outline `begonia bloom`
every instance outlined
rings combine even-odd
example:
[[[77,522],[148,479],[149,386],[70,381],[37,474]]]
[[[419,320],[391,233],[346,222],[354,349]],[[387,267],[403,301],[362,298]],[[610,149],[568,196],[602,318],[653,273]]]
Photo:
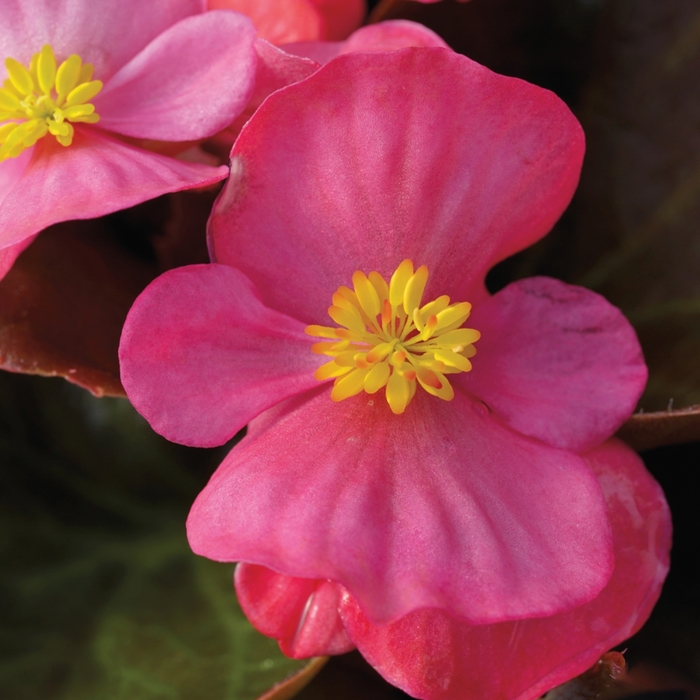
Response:
[[[236,593],[246,615],[261,632],[278,639],[284,654],[297,657],[338,653],[354,645],[385,678],[415,697],[433,700],[480,700],[486,697],[531,700],[591,667],[603,653],[635,633],[648,617],[658,597],[667,572],[671,532],[670,514],[661,490],[636,454],[622,443],[612,440],[582,456],[597,476],[607,503],[613,532],[616,566],[611,579],[598,597],[584,605],[553,616],[473,627],[438,610],[419,610],[386,627],[372,625],[349,593],[336,583],[291,578],[257,565],[239,564],[235,573]]]
[[[169,192],[211,184],[226,177],[226,168],[176,160],[138,146],[142,140],[193,142],[224,129],[243,109],[252,91],[257,58],[254,48],[255,30],[248,17],[229,11],[206,12],[204,0],[166,0],[154,4],[127,0],[105,0],[96,13],[94,4],[83,0],[9,0],[0,5],[0,52],[8,72],[0,94],[0,244],[6,262],[27,239],[51,224],[64,220],[93,218]]]
[[[350,54],[335,59],[306,80],[272,94],[243,129],[232,153],[232,173],[210,219],[210,248],[216,264],[174,269],[159,278],[134,302],[119,345],[123,384],[133,403],[157,431],[172,440],[199,446],[222,444],[248,423],[248,435],[227,457],[191,509],[187,532],[194,551],[217,560],[251,562],[294,577],[331,580],[345,586],[372,623],[388,623],[422,608],[439,608],[474,625],[558,614],[594,599],[609,581],[614,565],[608,510],[595,474],[575,450],[604,441],[628,416],[643,389],[647,373],[635,333],[622,315],[597,294],[542,277],[517,283],[490,298],[483,277],[496,262],[541,238],[559,217],[577,185],[584,147],[581,127],[562,102],[546,90],[495,73],[441,47],[372,55]],[[313,378],[325,358],[312,352],[306,326],[325,325],[332,296],[359,272],[389,278],[405,258],[431,273],[423,298],[467,302],[496,319],[509,319],[511,306],[526,328],[522,350],[527,358],[508,377],[516,386],[504,393],[497,373],[513,352],[511,343],[491,344],[492,359],[450,379],[454,396],[432,396],[422,385],[399,416],[386,402],[383,389],[331,401],[332,387]],[[580,393],[577,403],[564,396],[556,412],[545,406],[548,428],[537,417],[539,402],[519,400],[538,376],[552,390],[574,383]],[[486,399],[477,392],[481,382],[494,387]]]
[[[366,0],[208,0],[208,8],[213,9],[231,9],[247,15],[253,20],[260,37],[276,45],[301,41],[314,41],[318,40],[337,41],[344,39],[359,26],[366,12]]]

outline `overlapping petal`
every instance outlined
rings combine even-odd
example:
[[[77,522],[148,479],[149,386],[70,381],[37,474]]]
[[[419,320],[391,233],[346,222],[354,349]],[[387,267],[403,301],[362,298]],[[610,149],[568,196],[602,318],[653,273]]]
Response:
[[[619,441],[611,441],[586,455],[585,459],[597,475],[607,502],[612,525],[616,564],[611,580],[598,597],[581,607],[549,617],[528,619],[483,626],[470,626],[452,619],[443,611],[418,611],[391,625],[383,627],[372,625],[355,601],[346,595],[341,606],[341,616],[351,638],[368,661],[388,680],[415,697],[430,700],[462,700],[466,698],[508,698],[514,700],[534,700],[551,688],[581,673],[594,664],[603,653],[632,635],[645,621],[658,597],[668,569],[671,528],[670,515],[661,489],[645,469],[639,457]]]
[[[334,405],[324,387],[314,396],[302,396],[264,414],[250,424],[248,435],[227,457],[193,505],[188,521],[188,537],[195,552],[216,560],[258,563],[294,576],[342,581],[374,621],[390,621],[421,607],[442,607],[475,623],[550,614],[592,599],[608,581],[613,563],[604,501],[595,477],[579,457],[517,435],[496,422],[485,407],[458,393],[450,404],[419,392],[404,415],[394,416],[385,401],[362,395]]]
[[[348,53],[361,52],[368,53],[397,50],[410,47],[442,47],[447,48],[447,44],[434,32],[421,24],[405,20],[388,20],[380,23],[364,26],[351,34],[346,41],[338,42],[325,42],[319,41],[288,44],[284,46],[285,51],[314,60],[321,64],[325,64],[339,55]]]
[[[99,5],[83,0],[3,0],[0,4],[0,59],[11,56],[28,66],[33,53],[38,52],[45,43],[51,44],[60,61],[77,52],[84,61],[95,65],[95,77],[105,82],[120,68],[167,28],[184,18],[204,11],[204,0],[161,0],[149,3],[145,12],[143,0],[100,0]]]
[[[54,223],[66,220],[92,218],[125,208],[165,193],[214,183],[227,177],[227,169],[180,161],[130,146],[97,130],[77,125],[73,144],[66,149],[51,138],[41,139],[28,154],[27,166],[0,203],[0,247],[13,245]]]
[[[565,105],[551,93],[516,79],[498,76],[466,58],[441,48],[422,48],[377,55],[354,54],[338,57],[304,82],[272,94],[242,132],[233,153],[232,174],[210,220],[211,247],[216,261],[240,266],[261,291],[265,304],[308,322],[319,323],[325,316],[329,292],[348,282],[356,268],[389,276],[401,260],[408,257],[432,271],[427,295],[447,294],[462,300],[478,287],[491,264],[542,237],[565,208],[577,182],[583,150],[582,130]]]
[[[345,39],[355,29],[361,24],[366,11],[366,0],[310,0],[324,19],[324,32],[320,39],[336,41]]]
[[[515,282],[475,308],[468,322],[482,333],[472,372],[460,375],[457,381],[484,401],[514,429],[560,448],[582,451],[596,446],[612,435],[633,412],[646,383],[647,370],[639,343],[632,327],[620,311],[594,292],[549,278],[539,277]]]
[[[213,9],[232,9],[251,17],[258,31],[260,37],[277,45],[300,41],[335,40],[345,39],[361,22],[366,11],[365,0],[208,0],[208,8]]]
[[[231,9],[246,15],[251,18],[260,37],[274,44],[281,44],[298,41],[316,40],[324,38],[324,19],[313,3],[309,0],[206,0],[209,10],[222,9]]]
[[[157,432],[176,442],[202,447],[222,444],[262,411],[290,396],[316,386],[313,371],[323,361],[309,351],[309,339],[300,323],[262,305],[249,281],[238,270],[222,265],[195,265],[171,270],[154,281],[135,302],[125,323],[120,346],[120,359],[122,382],[133,404]]]
[[[338,613],[342,593],[340,587],[328,581],[295,578],[276,573],[265,567],[243,563],[236,567],[234,579],[238,601],[249,620],[260,632],[278,640],[283,653],[293,658],[307,658],[311,656],[342,654],[354,648],[346,633]]]
[[[133,137],[173,141],[186,141],[204,138],[228,126],[246,105],[253,90],[257,58],[254,46],[255,28],[248,18],[238,13],[217,11],[186,18],[163,32],[142,51],[116,73],[93,102],[101,118],[100,127]]]

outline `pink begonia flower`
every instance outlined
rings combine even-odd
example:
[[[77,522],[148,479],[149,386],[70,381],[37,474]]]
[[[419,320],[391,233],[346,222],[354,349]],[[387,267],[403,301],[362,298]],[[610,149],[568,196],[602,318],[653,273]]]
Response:
[[[7,0],[0,3],[0,56],[4,59],[8,75],[0,92],[0,267],[8,268],[28,239],[51,224],[70,219],[94,218],[169,192],[211,184],[226,177],[228,169],[179,160],[138,147],[139,139],[190,143],[220,131],[243,110],[252,92],[257,60],[254,28],[248,17],[229,11],[206,12],[204,0],[163,0],[153,4],[132,0],[102,0],[97,13],[94,4],[85,0]]]
[[[235,576],[236,591],[244,612],[260,631],[279,640],[283,653],[297,658],[341,653],[357,646],[363,655],[387,680],[415,697],[436,700],[481,700],[485,698],[533,699],[591,667],[604,652],[633,635],[648,617],[658,597],[668,569],[671,538],[670,515],[662,492],[637,455],[621,442],[611,440],[582,456],[596,475],[602,488],[612,526],[616,565],[612,577],[597,598],[577,608],[548,617],[473,627],[438,610],[419,610],[384,628],[371,624],[351,595],[336,583],[288,577],[258,565],[238,564]]]
[[[344,39],[361,24],[366,12],[366,0],[208,0],[208,8],[213,9],[231,9],[247,15],[253,20],[260,37],[276,45],[293,42],[322,40],[335,41]]]
[[[220,445],[248,423],[248,435],[230,453],[192,506],[187,531],[193,551],[220,561],[245,561],[294,577],[335,582],[344,586],[373,625],[391,623],[424,608],[436,608],[471,625],[493,624],[564,613],[595,599],[610,581],[614,566],[613,539],[605,498],[594,472],[579,453],[605,442],[632,412],[646,382],[646,369],[635,333],[620,312],[595,293],[543,277],[517,282],[491,297],[484,288],[485,273],[497,262],[536,241],[549,230],[569,202],[578,180],[584,148],[582,129],[563,103],[549,91],[494,73],[444,48],[420,48],[380,54],[340,55],[309,78],[270,96],[241,132],[232,153],[232,173],[210,219],[210,250],[215,264],[174,269],[154,281],[135,302],[125,324],[120,349],[123,385],[136,408],[165,437],[188,445]],[[328,313],[341,328],[328,328]]]

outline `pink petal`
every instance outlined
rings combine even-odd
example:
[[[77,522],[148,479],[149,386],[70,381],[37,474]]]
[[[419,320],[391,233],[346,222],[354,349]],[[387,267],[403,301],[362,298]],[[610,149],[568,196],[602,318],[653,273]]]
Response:
[[[210,136],[230,124],[246,105],[253,89],[257,56],[254,47],[255,29],[248,17],[228,11],[217,11],[186,18],[165,31],[113,76],[93,102],[101,118],[100,127],[133,137],[173,141],[190,141]]]
[[[579,457],[519,436],[490,418],[487,408],[459,394],[449,403],[420,392],[404,415],[394,416],[383,397],[368,398],[366,394],[334,404],[323,387],[315,396],[303,396],[265,413],[251,423],[247,437],[229,454],[193,505],[188,521],[188,536],[194,552],[220,561],[248,561],[296,577],[334,580],[348,588],[375,622],[393,620],[421,607],[443,607],[478,624],[570,609],[594,597],[609,580],[613,563],[605,505],[594,475]]]
[[[80,54],[83,61],[95,65],[95,78],[105,82],[122,66],[167,28],[184,18],[204,11],[204,0],[159,0],[153,3],[140,0],[99,0],[99,7],[87,0],[3,0],[0,4],[0,26],[6,29],[0,34],[0,55],[13,57],[28,66],[33,53],[38,52],[45,43],[51,44],[59,61],[74,53]]]
[[[0,249],[0,281],[9,272],[17,258],[34,240],[36,236],[32,236],[25,239],[19,243],[2,249]]]
[[[647,371],[635,332],[620,311],[594,292],[549,278],[539,277],[515,282],[475,309],[467,324],[482,333],[472,371],[460,376],[463,386],[484,401],[514,429],[561,448],[583,451],[599,444],[612,435],[633,412],[646,383]]]
[[[306,78],[318,69],[319,64],[312,60],[291,54],[274,46],[263,39],[255,39],[255,49],[258,57],[254,90],[243,111],[233,123],[229,125],[212,139],[221,147],[225,147],[227,155],[242,127],[270,94],[288,85]]]
[[[365,0],[311,0],[325,20],[324,33],[319,38],[333,41],[344,39],[361,24],[367,10]]]
[[[409,47],[439,47],[450,48],[435,32],[420,24],[406,20],[388,20],[360,28],[352,34],[344,44],[341,51],[342,54],[357,52],[374,52],[396,50]]]
[[[337,58],[304,81],[271,95],[243,130],[232,154],[232,175],[214,209],[210,223],[211,247],[217,261],[238,265],[261,290],[265,304],[307,322],[323,323],[331,294],[358,269],[389,275],[406,256],[429,267],[431,274],[427,296],[447,295],[464,301],[494,262],[532,243],[550,228],[570,199],[578,178],[583,149],[582,130],[565,105],[552,93],[519,80],[498,75],[462,56],[442,48],[419,48],[384,54],[351,54]]]
[[[260,37],[274,44],[281,44],[289,42],[313,40],[324,38],[324,18],[311,0],[208,0],[208,9],[230,9],[244,14],[251,18],[257,30]]]
[[[72,219],[89,219],[128,207],[166,193],[212,184],[226,177],[227,169],[180,161],[127,145],[91,128],[76,125],[74,142],[68,147],[60,146],[53,138],[45,137],[32,149],[31,158],[22,175],[0,203],[0,245],[5,246],[15,244],[54,223]]]
[[[338,55],[357,52],[369,53],[374,52],[392,51],[410,47],[449,47],[435,32],[420,24],[405,20],[389,20],[363,27],[354,32],[345,42],[306,42],[284,45],[285,51],[301,56],[309,58],[321,64],[325,64]]]
[[[354,646],[347,636],[338,613],[341,592],[338,586],[330,582],[288,577],[261,566],[239,563],[236,568],[234,579],[238,601],[249,620],[261,633],[277,639],[284,654],[293,658],[340,654],[352,650]]]
[[[427,700],[463,700],[467,698],[508,698],[512,700],[534,700],[553,687],[581,673],[594,664],[603,653],[632,635],[647,619],[658,597],[668,569],[671,527],[669,512],[661,490],[635,454],[620,442],[610,441],[585,457],[597,475],[607,501],[613,529],[616,565],[610,582],[597,598],[578,608],[548,617],[473,627],[450,618],[444,611],[418,611],[391,625],[384,627],[373,626],[349,595],[342,600],[341,615],[350,636],[366,659],[390,682],[415,697]]]
[[[305,335],[303,324],[262,306],[249,280],[235,269],[219,265],[196,265],[170,270],[158,278],[137,298],[125,322],[120,347],[121,378],[130,400],[157,432],[176,442],[202,447],[223,444],[262,411],[288,397],[317,385],[312,373],[325,359],[311,353],[312,339]]]

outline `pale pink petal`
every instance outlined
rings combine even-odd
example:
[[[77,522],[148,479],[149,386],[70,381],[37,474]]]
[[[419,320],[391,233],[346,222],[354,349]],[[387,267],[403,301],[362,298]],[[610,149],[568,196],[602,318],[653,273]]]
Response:
[[[253,90],[257,58],[253,43],[255,39],[255,28],[247,17],[234,12],[216,11],[184,19],[161,34],[140,53],[114,75],[92,102],[101,118],[99,127],[133,137],[171,141],[190,141],[210,136],[230,124],[246,105]]]
[[[647,371],[641,349],[634,330],[620,311],[594,292],[549,278],[535,277],[513,283],[475,309],[467,323],[481,332],[472,371],[459,377],[464,387],[484,401],[514,429],[560,448],[582,451],[599,444],[612,435],[633,412],[646,383]]]
[[[434,32],[420,24],[405,20],[390,20],[363,27],[355,31],[345,42],[307,42],[284,45],[285,51],[301,56],[309,58],[321,64],[325,64],[338,55],[356,52],[370,53],[375,52],[391,51],[409,47],[443,47],[447,48],[447,44]]]
[[[159,0],[155,2],[140,0],[101,0],[97,3],[86,0],[1,0],[0,5],[0,26],[5,29],[0,34],[0,57],[12,57],[28,65],[33,53],[40,51],[45,43],[51,44],[60,62],[73,53],[79,54],[83,60],[95,66],[95,79],[105,81],[163,31],[181,19],[204,11],[204,0]]]
[[[251,18],[256,27],[260,37],[274,44],[281,44],[291,42],[313,40],[325,38],[325,21],[322,15],[311,0],[208,0],[208,9],[230,9],[244,14]]]
[[[338,613],[341,591],[337,585],[330,582],[288,577],[261,566],[239,563],[236,568],[234,579],[237,597],[241,607],[249,620],[258,631],[279,641],[281,649],[285,655],[294,658],[339,654],[352,650],[354,646],[347,636]]]
[[[160,276],[137,298],[125,322],[119,351],[122,382],[132,403],[157,432],[176,442],[202,447],[222,444],[262,411],[288,397],[317,385],[312,373],[326,358],[311,353],[312,339],[305,335],[303,325],[262,305],[249,281],[238,270],[222,265],[196,265],[171,270]]]
[[[288,85],[306,78],[318,69],[319,64],[312,60],[286,52],[263,39],[258,38],[255,42],[255,49],[258,56],[254,90],[243,111],[234,121],[212,139],[229,151],[242,127],[250,118],[264,100],[272,93]],[[313,42],[317,44],[322,42]]]
[[[324,322],[331,293],[348,282],[356,269],[390,275],[405,257],[429,267],[428,297],[446,294],[461,302],[478,286],[491,264],[542,237],[565,208],[577,183],[583,150],[581,127],[565,105],[552,93],[514,78],[497,75],[465,57],[441,48],[418,48],[383,54],[351,54],[339,57],[306,80],[271,95],[244,128],[232,154],[232,174],[210,219],[211,247],[217,261],[237,265],[254,281],[267,305],[308,322]]]
[[[32,236],[25,239],[19,243],[5,248],[0,249],[0,281],[9,272],[17,258],[34,240],[36,236]]]
[[[323,34],[319,38],[333,41],[344,39],[361,24],[367,10],[366,0],[310,0],[324,18],[324,27]]]
[[[15,244],[54,223],[67,220],[93,218],[137,204],[165,193],[212,184],[226,177],[227,169],[180,161],[127,145],[97,130],[76,125],[74,142],[68,147],[60,146],[52,136],[40,140],[32,150],[29,162],[14,186],[0,203],[0,230],[2,237],[0,245],[5,246]]]
[[[442,611],[418,611],[387,627],[373,626],[350,596],[344,596],[340,611],[348,633],[366,659],[390,682],[417,698],[425,700],[463,700],[467,698],[507,698],[511,700],[534,700],[553,687],[581,673],[594,664],[601,655],[633,634],[647,619],[658,597],[668,569],[671,527],[670,516],[663,494],[638,457],[622,443],[612,440],[586,456],[586,460],[597,474],[607,502],[612,523],[616,565],[610,582],[597,598],[581,607],[549,617],[473,627],[456,621]]]
[[[495,422],[485,407],[460,394],[447,403],[420,391],[402,416],[393,415],[383,396],[362,395],[334,404],[323,387],[316,395],[299,397],[253,420],[246,438],[232,450],[193,505],[188,521],[188,536],[194,552],[216,560],[252,562],[295,577],[335,580],[348,588],[375,621],[392,621],[419,607],[440,607],[478,623],[551,613],[591,600],[608,581],[613,563],[605,505],[594,475],[579,457],[521,436]]]

